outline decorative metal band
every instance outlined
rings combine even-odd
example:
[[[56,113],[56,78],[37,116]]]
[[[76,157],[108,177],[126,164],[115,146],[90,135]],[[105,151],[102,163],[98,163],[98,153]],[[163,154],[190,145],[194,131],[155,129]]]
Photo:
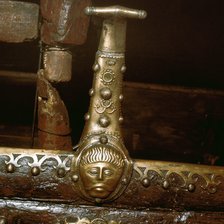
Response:
[[[5,154],[4,152],[0,153],[0,158],[4,158],[4,162],[6,166],[6,170],[8,173],[12,173],[16,171],[16,169],[25,166],[27,166],[31,168],[31,173],[35,176],[40,174],[40,172],[43,172],[51,167],[54,169],[59,171],[59,175],[60,177],[63,171],[65,173],[71,170],[72,160],[74,158],[74,154],[60,154],[56,151],[52,154],[47,151],[46,152],[39,150],[35,150],[37,151],[32,150],[29,153],[29,149],[25,152],[19,149],[12,149],[11,152],[8,152],[10,149],[5,148]]]
[[[124,53],[119,53],[105,52],[98,50],[96,53],[97,56],[101,58],[108,58],[117,59],[124,58],[125,57]]]
[[[65,224],[121,224],[121,222],[119,221],[110,220],[108,221],[102,218],[98,218],[91,220],[87,218],[77,218],[79,219],[75,222],[71,222],[65,221]]]
[[[190,192],[194,192],[198,188],[206,191],[211,194],[216,193],[218,187],[224,180],[224,174],[219,168],[215,167],[201,166],[190,164],[183,164],[175,163],[171,164],[166,162],[147,161],[143,167],[144,161],[141,165],[136,163],[134,167],[134,170],[137,175],[137,180],[141,182],[142,185],[146,188],[150,186],[152,182],[159,182],[164,189],[168,189],[174,187],[178,189],[188,190]]]

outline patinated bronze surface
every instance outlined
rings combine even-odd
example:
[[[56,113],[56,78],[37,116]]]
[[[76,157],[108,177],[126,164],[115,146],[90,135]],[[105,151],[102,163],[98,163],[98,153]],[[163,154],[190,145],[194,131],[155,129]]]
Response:
[[[224,202],[223,198],[224,190],[224,167],[219,167],[169,162],[135,160],[130,182],[126,187],[126,190],[117,198],[111,198],[111,200],[106,200],[102,199],[101,206],[109,206],[114,208],[137,209],[151,209],[155,208],[172,209],[177,209],[183,211],[193,211],[197,210],[204,211],[224,211]],[[80,152],[73,153],[62,151],[16,149],[8,148],[0,148],[0,197],[15,198],[26,200],[44,201],[53,203],[57,201],[59,203],[81,205],[90,205],[94,206],[99,203],[92,199],[86,192],[87,196],[80,193],[80,189],[76,188],[78,178],[82,178],[81,174],[77,173],[75,169],[79,160]],[[107,197],[107,181],[100,185],[101,191],[93,190],[91,192],[93,198],[103,195],[98,192],[103,192]],[[99,169],[106,166],[104,162],[91,165],[91,173],[96,173],[96,176],[100,174]],[[88,183],[99,183],[91,175]],[[113,171],[109,165],[109,171],[105,169],[107,174]]]
[[[85,9],[86,14],[91,15],[98,15],[106,18],[104,21],[98,50],[96,54],[95,62],[93,66],[94,74],[93,86],[90,92],[91,100],[89,110],[85,117],[86,123],[79,145],[78,151],[80,154],[78,157],[78,162],[75,169],[77,182],[77,187],[86,199],[100,203],[104,201],[113,200],[121,194],[125,189],[130,179],[132,171],[132,163],[123,142],[120,124],[124,121],[121,112],[121,102],[123,98],[122,91],[122,76],[126,69],[124,51],[125,53],[126,29],[126,18],[132,17],[142,19],[146,17],[146,12],[117,6],[114,7],[102,8],[89,7]]]

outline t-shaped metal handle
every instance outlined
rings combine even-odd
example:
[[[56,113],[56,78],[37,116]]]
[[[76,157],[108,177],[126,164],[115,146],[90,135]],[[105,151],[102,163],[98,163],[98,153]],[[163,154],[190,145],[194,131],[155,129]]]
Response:
[[[90,91],[91,99],[89,110],[86,116],[86,122],[80,142],[78,150],[78,154],[75,167],[75,172],[80,173],[80,177],[77,181],[76,186],[87,200],[93,201],[100,203],[113,200],[121,195],[128,184],[132,173],[132,162],[129,156],[122,137],[121,125],[123,118],[121,111],[121,101],[123,100],[122,89],[122,84],[123,74],[126,70],[125,61],[126,18],[146,18],[146,12],[141,10],[135,10],[117,6],[111,6],[113,7],[101,8],[88,7],[85,11],[88,15],[99,15],[104,17],[104,19],[100,41],[93,68],[94,74],[93,86]],[[92,175],[88,173],[92,167],[96,172]],[[108,170],[104,176],[102,170]],[[106,176],[108,171],[109,176]]]
[[[109,7],[88,7],[85,9],[85,13],[88,15],[94,15],[106,17],[113,17],[132,18],[141,19],[145,19],[147,15],[146,11],[142,10],[138,10],[132,9],[126,7],[120,6],[113,6]]]
[[[124,53],[125,51],[126,33],[126,19],[129,18],[142,19],[146,18],[147,14],[146,11],[142,10],[137,10],[124,7],[120,6],[113,6],[109,7],[87,7],[84,12],[88,15],[92,15],[101,16],[105,18],[103,23],[103,27],[102,31],[101,36],[99,47],[98,49],[101,51],[111,53]]]

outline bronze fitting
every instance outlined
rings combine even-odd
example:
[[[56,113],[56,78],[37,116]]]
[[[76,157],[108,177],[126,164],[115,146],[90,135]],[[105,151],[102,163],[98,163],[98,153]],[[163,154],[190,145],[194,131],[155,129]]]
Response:
[[[120,125],[123,121],[121,110],[121,101],[123,100],[122,89],[122,84],[123,74],[126,70],[125,61],[126,21],[127,18],[135,18],[142,19],[146,17],[146,11],[136,10],[118,6],[111,6],[113,7],[101,8],[89,7],[84,10],[87,15],[95,15],[104,17],[104,20],[99,45],[93,69],[94,73],[93,87],[90,91],[91,100],[89,110],[85,117],[86,121],[85,127],[81,138],[74,167],[73,174],[76,177],[74,182],[76,188],[80,191],[82,196],[87,200],[97,203],[102,203],[106,201],[112,201],[121,195],[129,183],[132,174],[133,164],[123,143],[123,139]],[[100,188],[93,187],[100,185]]]

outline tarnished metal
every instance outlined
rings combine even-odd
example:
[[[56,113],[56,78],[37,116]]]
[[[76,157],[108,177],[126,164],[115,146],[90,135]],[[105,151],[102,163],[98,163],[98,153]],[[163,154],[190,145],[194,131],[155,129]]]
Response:
[[[104,187],[114,187],[114,183],[108,186],[112,179],[118,176],[110,172],[115,171],[104,162],[100,163],[89,163],[98,158],[97,155],[88,159],[88,155],[84,154],[81,160],[79,160],[80,153],[78,151],[73,153],[64,151],[48,150],[5,148],[0,148],[0,177],[1,181],[0,188],[0,198],[17,197],[22,198],[25,200],[32,198],[36,200],[47,200],[47,202],[58,201],[68,203],[74,202],[77,206],[82,204],[89,205],[93,203],[87,201],[77,188],[73,188],[73,186],[83,174],[81,169],[81,175],[77,175],[75,171],[76,166],[90,167],[89,174],[94,174],[100,178],[99,174],[106,176],[111,175],[107,182],[102,183],[98,180],[101,184],[102,192],[106,195]],[[219,167],[169,162],[153,161],[135,160],[131,180],[123,194],[117,199],[110,203],[110,207],[119,207],[131,209],[148,208],[153,208],[157,207],[169,209],[176,208],[180,208],[197,210],[201,209],[208,210],[224,211],[224,167]],[[98,196],[99,192],[92,189],[90,193]],[[94,182],[92,176],[85,186]],[[104,161],[105,156],[98,154]],[[112,162],[119,164],[119,159]],[[8,173],[9,166],[13,167]],[[108,203],[103,200],[106,206]],[[79,165],[76,161],[81,161]],[[123,179],[122,184],[126,184]],[[107,165],[108,169],[102,164]],[[118,170],[120,165],[117,165]]]
[[[36,4],[23,2],[13,1],[7,1],[1,0],[0,3],[0,41],[17,43],[31,40],[37,38],[38,34],[39,11],[39,6]]]
[[[71,132],[68,113],[65,105],[63,101],[62,101],[58,92],[50,83],[44,76],[45,70],[41,70],[38,75],[38,84],[37,82],[38,90],[38,145],[43,148],[50,149],[72,150],[72,146],[70,132]]]
[[[41,9],[41,13],[43,18],[43,22],[41,30],[41,40],[45,43],[51,45],[63,44],[80,45],[84,43],[86,39],[88,29],[89,19],[84,13],[84,8],[91,5],[91,0],[53,0],[55,1],[49,0],[41,0],[40,3]]]
[[[100,203],[107,201],[112,201],[121,195],[129,182],[132,172],[132,162],[124,145],[120,125],[124,119],[121,114],[122,84],[122,74],[126,71],[125,62],[125,58],[126,18],[130,17],[139,18],[146,18],[146,11],[128,9],[123,7],[116,6],[105,8],[86,8],[85,11],[88,15],[100,15],[106,17],[104,21],[98,50],[93,68],[94,72],[93,88],[90,92],[92,97],[88,114],[86,116],[86,124],[80,142],[76,163],[74,170],[76,177],[75,186],[80,192],[86,200],[94,201]]]
[[[43,54],[43,58],[44,74],[45,78],[51,82],[66,82],[71,80],[72,72],[72,55],[69,51],[69,50],[58,47],[48,47],[50,48],[46,48]]]

